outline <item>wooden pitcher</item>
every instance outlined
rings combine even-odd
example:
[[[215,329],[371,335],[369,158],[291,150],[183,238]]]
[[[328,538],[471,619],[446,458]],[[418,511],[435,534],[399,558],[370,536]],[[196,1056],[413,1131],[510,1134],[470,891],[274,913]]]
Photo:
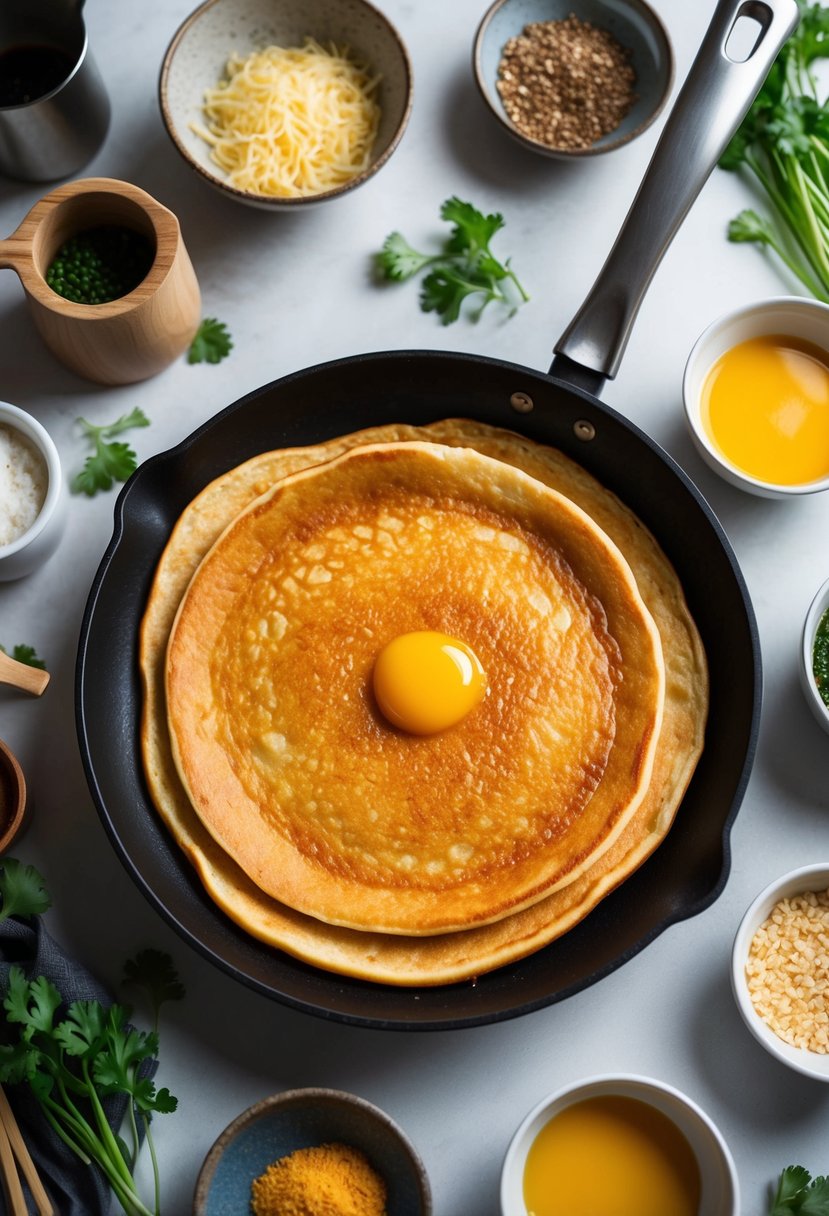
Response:
[[[38,201],[11,237],[0,241],[0,267],[15,270],[25,290],[33,320],[52,353],[75,373],[100,383],[114,385],[140,381],[161,371],[187,349],[199,325],[201,305],[199,287],[175,215],[140,188],[125,182],[104,178],[87,178],[65,184]],[[44,276],[62,245],[78,233],[104,225],[129,228],[151,240],[156,252],[150,270],[142,282],[125,296],[102,304],[88,305],[68,301],[49,287]]]

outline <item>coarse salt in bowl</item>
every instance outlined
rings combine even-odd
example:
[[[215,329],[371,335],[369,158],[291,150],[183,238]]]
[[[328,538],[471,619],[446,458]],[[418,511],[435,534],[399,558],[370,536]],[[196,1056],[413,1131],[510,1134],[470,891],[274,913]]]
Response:
[[[752,902],[738,928],[732,952],[731,980],[736,1003],[749,1031],[768,1052],[794,1070],[818,1080],[829,1081],[829,879],[829,862],[794,869],[768,885]],[[778,920],[761,940],[752,957],[752,942],[772,915]],[[777,1033],[772,1023],[776,1023],[792,1043]],[[762,1009],[762,1015],[752,998],[752,989]],[[814,895],[814,900],[802,903],[802,896]],[[807,938],[805,951],[799,943]]]
[[[66,499],[65,484],[57,449],[47,431],[35,418],[16,406],[0,401],[0,581],[10,581],[28,574],[52,556],[62,536],[66,517]]]

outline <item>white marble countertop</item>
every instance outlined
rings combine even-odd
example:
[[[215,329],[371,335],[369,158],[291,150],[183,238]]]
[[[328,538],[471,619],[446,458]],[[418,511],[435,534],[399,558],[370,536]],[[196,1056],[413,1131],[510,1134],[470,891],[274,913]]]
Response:
[[[728,976],[731,942],[745,907],[767,882],[789,868],[823,859],[829,851],[829,740],[812,720],[797,683],[796,657],[803,617],[818,586],[829,575],[829,494],[780,503],[750,497],[718,480],[697,458],[684,428],[680,391],[683,364],[697,335],[715,316],[739,304],[796,290],[756,249],[726,243],[725,224],[752,196],[735,176],[715,171],[652,282],[617,380],[607,385],[603,399],[639,424],[672,454],[709,499],[736,551],[756,609],[765,667],[764,709],[754,771],[732,834],[733,866],[725,891],[705,913],[672,927],[624,967],[574,998],[517,1020],[458,1032],[382,1032],[323,1022],[261,997],[214,968],[178,938],[135,888],[107,840],[85,783],[74,727],[73,680],[79,625],[93,575],[111,534],[115,493],[71,499],[68,532],[52,562],[24,580],[0,586],[0,644],[31,643],[47,661],[53,682],[40,702],[0,690],[0,733],[22,761],[35,803],[32,826],[15,853],[42,868],[55,899],[47,924],[68,949],[113,986],[126,957],[147,944],[170,951],[188,987],[187,999],[163,1013],[160,1078],[180,1098],[180,1111],[156,1123],[166,1216],[188,1213],[198,1167],[218,1132],[249,1103],[282,1088],[317,1084],[355,1091],[399,1120],[426,1160],[438,1216],[497,1216],[500,1162],[516,1125],[545,1092],[594,1072],[624,1070],[655,1076],[689,1093],[721,1127],[737,1162],[746,1216],[765,1213],[767,1185],[790,1162],[826,1173],[829,1088],[777,1064],[750,1038],[733,1004]],[[102,389],[73,376],[47,354],[30,321],[15,274],[0,275],[0,397],[34,413],[52,433],[70,476],[86,456],[77,415],[102,423],[141,405],[153,425],[129,436],[142,459],[166,449],[241,395],[292,370],[357,352],[414,347],[482,352],[540,369],[595,276],[644,171],[661,123],[620,152],[570,165],[533,156],[508,140],[487,115],[472,83],[469,52],[484,0],[456,0],[448,5],[379,0],[410,47],[415,71],[415,107],[403,144],[377,178],[337,203],[299,215],[267,215],[221,199],[184,166],[163,131],[156,95],[158,69],[167,41],[191,7],[190,0],[88,0],[85,11],[93,49],[114,103],[111,133],[85,172],[134,181],[177,213],[202,287],[204,312],[224,319],[236,340],[232,356],[217,366],[176,364],[155,379],[128,388]],[[436,233],[439,204],[453,192],[507,218],[498,245],[528,285],[533,301],[507,323],[495,314],[446,327],[419,311],[414,284],[381,294],[370,282],[369,258],[390,229],[400,226],[416,243]],[[670,30],[681,82],[714,5],[652,0]],[[51,187],[0,181],[0,234],[12,232],[30,206]]]

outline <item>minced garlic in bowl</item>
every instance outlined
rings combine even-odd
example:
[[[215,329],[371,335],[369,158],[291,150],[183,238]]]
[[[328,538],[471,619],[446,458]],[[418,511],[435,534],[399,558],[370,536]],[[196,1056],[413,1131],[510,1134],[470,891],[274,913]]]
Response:
[[[745,971],[750,998],[756,1011],[766,1024],[780,1039],[794,1047],[821,1054],[829,1054],[829,890],[810,891],[780,899],[754,935],[749,948]]]

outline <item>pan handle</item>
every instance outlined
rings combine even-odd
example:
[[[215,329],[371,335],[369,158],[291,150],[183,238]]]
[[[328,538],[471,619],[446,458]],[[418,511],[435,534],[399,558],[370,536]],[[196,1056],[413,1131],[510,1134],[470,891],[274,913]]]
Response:
[[[781,47],[797,24],[799,13],[796,0],[719,0],[711,23],[661,135],[643,181],[610,254],[584,304],[557,343],[551,373],[593,391],[604,379],[615,377],[642,299],[666,250],[763,83]],[[753,18],[760,26],[756,43],[748,57],[740,63],[727,57],[726,45],[739,17]]]

